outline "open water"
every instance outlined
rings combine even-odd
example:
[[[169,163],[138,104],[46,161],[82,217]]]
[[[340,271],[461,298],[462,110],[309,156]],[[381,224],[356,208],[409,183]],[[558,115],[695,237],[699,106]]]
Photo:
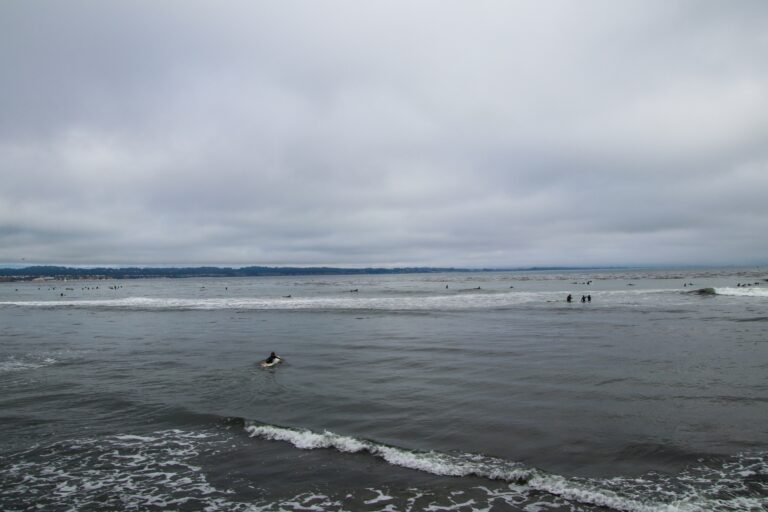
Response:
[[[272,278],[23,282],[0,285],[0,510],[415,511],[765,511],[768,501],[768,269],[468,273]],[[273,369],[262,369],[257,362],[275,350],[287,362]]]

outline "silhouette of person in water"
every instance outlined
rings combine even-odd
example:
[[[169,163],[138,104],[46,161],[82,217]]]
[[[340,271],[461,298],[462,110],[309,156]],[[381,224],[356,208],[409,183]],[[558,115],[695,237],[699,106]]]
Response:
[[[591,302],[591,295],[587,295],[587,301],[590,302]]]
[[[572,295],[570,294],[569,293],[566,299],[566,300],[568,303],[572,302]]]
[[[586,301],[586,296],[582,295],[581,300],[582,303],[585,303]]]
[[[279,358],[275,353],[276,352],[271,352],[270,356],[265,360],[265,363],[268,364],[272,364],[275,360]]]

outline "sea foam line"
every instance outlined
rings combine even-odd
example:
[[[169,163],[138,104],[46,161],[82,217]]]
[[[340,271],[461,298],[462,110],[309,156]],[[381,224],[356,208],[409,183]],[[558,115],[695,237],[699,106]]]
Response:
[[[32,361],[24,360],[19,360],[12,356],[9,360],[0,361],[0,373],[37,369],[57,363],[56,359],[50,357],[46,357],[41,359],[36,359]]]
[[[718,287],[714,288],[715,294],[719,295],[730,296],[759,297],[763,297],[768,298],[768,288],[746,287],[736,288],[738,287]]]
[[[322,297],[284,297],[168,298],[135,297],[95,300],[68,299],[16,301],[1,301],[0,306],[9,306],[35,308],[88,308],[154,310],[220,310],[229,309],[252,310],[368,310],[401,311],[456,310],[503,308],[525,304],[543,304],[564,301],[567,291],[485,291],[480,293],[422,294],[409,296],[343,297],[326,296]],[[651,294],[676,292],[673,290],[635,290],[631,291],[608,291],[600,292],[602,296],[611,298],[610,302],[615,304],[617,299],[630,301]]]
[[[556,297],[548,291],[545,298],[542,293],[510,292],[506,293],[436,295],[425,295],[410,297],[301,297],[197,298],[162,298],[132,297],[117,299],[85,300],[9,301],[0,302],[0,306],[10,306],[34,308],[91,308],[157,310],[214,310],[231,309],[254,310],[395,310],[463,309],[500,307],[531,302],[541,302]]]
[[[300,449],[333,449],[345,453],[368,453],[385,461],[390,464],[442,476],[460,477],[473,476],[502,481],[554,495],[570,501],[628,512],[701,512],[714,510],[733,511],[762,510],[768,500],[750,497],[735,497],[731,499],[710,499],[694,489],[663,492],[663,503],[658,496],[648,496],[639,485],[633,485],[631,479],[617,491],[608,488],[609,481],[564,477],[533,468],[528,468],[519,463],[482,455],[465,453],[450,454],[433,451],[414,451],[329,432],[318,433],[305,429],[297,429],[264,424],[250,423],[245,428],[251,437],[288,442]],[[768,471],[768,467],[763,459],[760,471]]]
[[[288,442],[301,449],[311,449],[332,448],[345,453],[356,453],[365,452],[380,458],[393,465],[425,472],[441,476],[477,476],[495,480],[501,480],[509,482],[524,483],[533,475],[532,470],[524,467],[519,463],[473,454],[449,454],[432,451],[427,452],[413,451],[337,434],[328,431],[317,433],[304,429],[294,429],[269,425],[246,425],[246,430],[251,436],[269,440],[275,440]]]

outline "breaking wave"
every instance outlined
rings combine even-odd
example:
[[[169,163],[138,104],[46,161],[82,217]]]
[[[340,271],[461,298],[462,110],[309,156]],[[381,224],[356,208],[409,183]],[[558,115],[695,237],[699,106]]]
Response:
[[[753,287],[724,287],[720,288],[714,288],[714,293],[718,295],[729,296],[758,297],[763,297],[768,298],[768,289]]]
[[[686,292],[685,293],[708,296],[723,296],[746,297],[763,297],[768,298],[768,289],[764,288],[750,287],[707,287]]]
[[[211,298],[173,298],[133,297],[97,300],[74,300],[61,299],[38,301],[0,301],[0,307],[96,309],[118,309],[144,311],[224,310],[269,310],[276,311],[305,310],[322,311],[326,310],[371,311],[453,311],[485,309],[501,309],[524,305],[546,306],[554,304],[566,305],[565,298],[568,291],[538,291],[534,292],[512,291],[460,290],[456,292],[441,294],[427,294],[419,292],[390,295],[342,297],[334,296],[322,296]],[[675,290],[601,291],[599,300],[600,304],[631,305],[644,302],[653,303],[659,295],[677,295]]]
[[[91,300],[8,301],[0,302],[0,306],[9,306],[33,308],[58,308],[152,310],[392,310],[446,310],[488,308],[500,308],[520,304],[545,301],[549,299],[562,299],[562,293],[537,293],[515,292],[513,293],[466,293],[450,295],[342,298],[338,297],[250,298],[162,298],[132,297],[119,299]]]
[[[338,511],[444,510],[491,509],[498,503],[514,510],[551,510],[572,511],[613,510],[629,512],[756,512],[765,510],[768,500],[768,453],[735,456],[721,463],[690,468],[677,475],[648,474],[635,478],[592,479],[563,477],[507,460],[476,454],[410,450],[326,431],[322,433],[253,422],[236,418],[224,420],[224,429],[215,427],[198,430],[164,430],[136,435],[127,433],[62,441],[6,456],[0,472],[0,509],[9,510],[57,509],[126,510],[291,511],[297,510]],[[480,477],[500,484],[483,486],[474,482],[461,490],[362,488],[337,490],[307,487],[290,495],[270,497],[258,494],[249,497],[209,479],[205,466],[207,457],[219,458],[241,445],[233,436],[242,429],[253,438],[286,442],[302,450],[326,449],[373,456],[389,464],[446,477]]]
[[[686,292],[686,293],[690,294],[705,295],[710,295],[712,296],[717,294],[715,288],[707,287],[709,288],[703,288]]]
[[[389,464],[442,476],[461,477],[471,476],[506,482],[515,487],[542,492],[576,503],[633,512],[763,511],[768,502],[768,454],[740,456],[718,468],[700,467],[694,468],[674,477],[655,474],[633,479],[617,478],[605,480],[566,477],[552,474],[535,468],[528,468],[517,462],[476,454],[410,450],[329,432],[318,433],[305,429],[297,429],[246,422],[246,430],[251,437],[287,442],[300,449],[332,449],[345,453],[367,453],[383,460]]]
[[[427,452],[413,451],[337,434],[330,432],[316,433],[303,429],[293,429],[268,425],[252,424],[245,427],[250,436],[271,440],[286,441],[301,449],[332,448],[340,452],[351,453],[365,452],[382,459],[390,464],[442,476],[476,476],[496,480],[519,483],[527,482],[533,475],[533,470],[524,467],[519,463],[473,454],[449,454],[431,451]]]

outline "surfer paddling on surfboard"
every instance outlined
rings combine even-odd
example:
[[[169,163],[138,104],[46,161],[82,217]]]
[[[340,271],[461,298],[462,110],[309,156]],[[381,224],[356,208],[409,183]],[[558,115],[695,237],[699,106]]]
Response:
[[[283,361],[283,359],[275,354],[275,352],[271,352],[270,356],[264,360],[260,362],[260,365],[265,368],[271,367],[275,366]]]

